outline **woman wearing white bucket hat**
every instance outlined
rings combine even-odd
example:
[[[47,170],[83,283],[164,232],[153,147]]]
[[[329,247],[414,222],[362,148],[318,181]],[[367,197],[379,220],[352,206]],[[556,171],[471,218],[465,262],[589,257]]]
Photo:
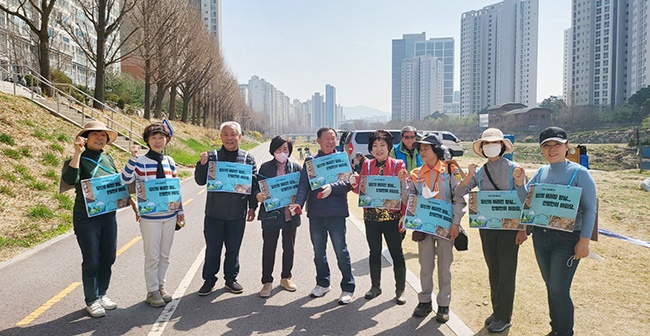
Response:
[[[502,332],[510,326],[513,307],[518,251],[519,245],[523,243],[527,238],[525,231],[509,229],[480,229],[480,234],[484,258],[488,267],[493,313],[484,321],[489,332]],[[465,194],[478,185],[479,191],[496,190],[516,190],[515,177],[524,174],[523,168],[503,157],[504,154],[513,153],[513,145],[509,139],[505,139],[501,130],[494,128],[488,128],[482,133],[482,137],[474,142],[472,147],[476,154],[489,160],[479,170],[474,163],[469,166],[467,175],[457,187],[457,193]]]

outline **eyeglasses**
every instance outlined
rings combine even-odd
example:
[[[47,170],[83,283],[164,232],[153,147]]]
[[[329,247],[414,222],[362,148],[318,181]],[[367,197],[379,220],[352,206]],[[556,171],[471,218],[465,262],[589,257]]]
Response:
[[[409,140],[411,139],[415,139],[417,137],[415,136],[403,136],[402,138]]]

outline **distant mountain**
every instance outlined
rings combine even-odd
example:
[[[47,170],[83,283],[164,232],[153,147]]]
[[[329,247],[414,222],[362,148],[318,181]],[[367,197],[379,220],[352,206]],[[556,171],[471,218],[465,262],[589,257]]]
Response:
[[[366,106],[360,105],[359,106],[349,107],[343,107],[343,113],[346,120],[363,119],[386,119],[386,121],[390,119],[390,113],[374,108]]]

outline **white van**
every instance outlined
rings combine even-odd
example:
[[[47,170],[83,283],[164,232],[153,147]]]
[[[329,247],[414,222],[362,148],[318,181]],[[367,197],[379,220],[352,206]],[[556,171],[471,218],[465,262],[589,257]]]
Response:
[[[449,148],[453,156],[461,156],[464,154],[464,150],[460,141],[453,133],[446,131],[421,131],[417,130],[425,135],[432,133],[438,136],[439,139],[441,139],[442,143]]]

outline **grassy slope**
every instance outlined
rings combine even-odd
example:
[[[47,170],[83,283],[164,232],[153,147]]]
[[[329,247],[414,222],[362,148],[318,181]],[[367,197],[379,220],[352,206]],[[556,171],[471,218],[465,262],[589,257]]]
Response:
[[[0,261],[5,260],[26,249],[71,229],[71,213],[74,197],[74,191],[58,195],[58,184],[62,162],[73,154],[72,142],[75,135],[79,132],[79,128],[50,114],[26,99],[0,93],[0,164],[3,168],[0,172],[0,216],[4,219],[0,224]],[[200,152],[220,146],[219,132],[174,121],[175,136],[168,150],[179,166],[182,176],[190,175],[194,165],[198,159]],[[122,168],[128,158],[127,154],[112,147],[105,149],[115,160],[118,168]],[[256,144],[244,141],[242,148],[250,148]],[[138,124],[147,125],[147,120],[136,117]]]

